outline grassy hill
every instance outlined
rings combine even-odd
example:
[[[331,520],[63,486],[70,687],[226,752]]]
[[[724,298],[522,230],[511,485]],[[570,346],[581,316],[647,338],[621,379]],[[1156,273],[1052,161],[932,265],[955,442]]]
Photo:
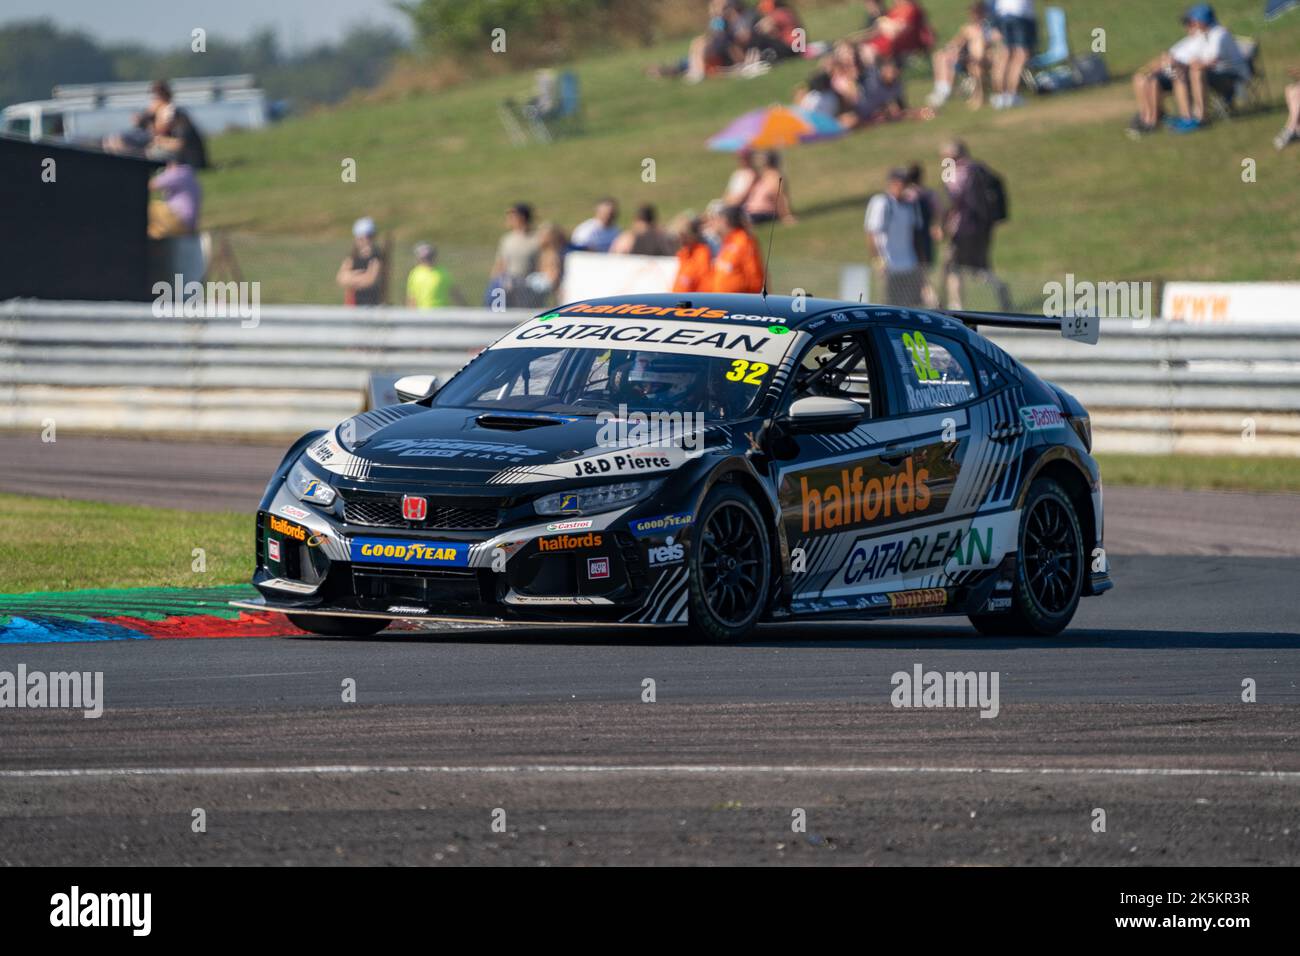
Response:
[[[616,195],[627,209],[654,201],[665,219],[684,209],[699,210],[720,191],[735,160],[706,150],[704,140],[748,108],[790,100],[791,90],[812,68],[808,62],[787,63],[756,80],[717,79],[697,86],[645,78],[646,66],[682,55],[682,42],[588,57],[569,65],[580,77],[585,103],[585,134],[547,146],[512,147],[496,114],[501,99],[530,92],[531,73],[474,82],[435,94],[394,95],[297,118],[262,132],[225,135],[211,145],[219,170],[206,176],[206,225],[229,229],[246,278],[263,283],[263,301],[339,301],[332,279],[356,215],[370,214],[398,241],[398,269],[406,269],[413,240],[433,239],[473,302],[480,293],[507,203],[533,201],[541,218],[572,228],[602,194]],[[994,264],[1013,280],[1021,301],[1038,299],[1042,283],[1072,273],[1084,279],[1292,279],[1300,266],[1300,147],[1278,155],[1270,141],[1283,120],[1280,105],[1186,137],[1162,133],[1135,144],[1122,133],[1133,110],[1128,75],[1178,36],[1181,0],[1064,0],[1075,51],[1087,51],[1096,28],[1104,29],[1111,84],[1084,92],[1037,98],[1018,111],[971,111],[955,100],[933,121],[899,123],[788,151],[784,159],[799,224],[777,229],[772,286],[835,293],[839,263],[865,261],[861,224],[865,199],[880,188],[886,168],[912,159],[924,162],[931,185],[939,183],[938,144],[956,134],[1007,178],[1013,219],[998,232]],[[1233,32],[1260,37],[1275,102],[1280,100],[1286,65],[1300,65],[1300,11],[1264,26],[1261,0],[1231,0],[1215,6]],[[859,3],[813,10],[807,17],[810,39],[832,39],[861,25]],[[934,0],[926,5],[944,40],[960,23],[967,0]],[[913,64],[907,93],[919,105],[930,88],[928,65]],[[341,182],[343,159],[357,161],[357,182]],[[645,158],[656,160],[656,182],[641,181]],[[1256,161],[1256,183],[1242,182],[1242,163]]]

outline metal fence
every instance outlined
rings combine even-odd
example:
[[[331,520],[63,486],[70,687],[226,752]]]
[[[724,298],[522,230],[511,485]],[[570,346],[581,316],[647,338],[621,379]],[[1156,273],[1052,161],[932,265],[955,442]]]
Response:
[[[528,314],[463,308],[424,312],[395,308],[352,309],[338,306],[263,306],[256,319],[155,316],[151,305],[16,300],[0,304],[0,427],[36,428],[53,419],[60,428],[133,431],[288,434],[328,425],[360,409],[371,373],[422,371],[448,377],[483,347]],[[1040,332],[989,330],[988,335],[1040,374],[1075,394],[1092,412],[1099,450],[1300,455],[1300,326],[1198,326],[1154,320],[1145,327],[1127,320],[1102,320],[1099,344],[1088,346]]]

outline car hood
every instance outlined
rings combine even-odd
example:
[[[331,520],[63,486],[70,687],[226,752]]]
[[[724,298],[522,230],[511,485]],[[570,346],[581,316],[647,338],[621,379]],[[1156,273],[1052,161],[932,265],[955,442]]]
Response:
[[[497,413],[474,409],[428,407],[411,403],[374,410],[347,420],[308,446],[306,455],[326,470],[345,477],[362,480],[414,480],[497,485],[607,477],[616,478],[672,470],[707,446],[730,443],[729,430],[708,429],[678,433],[668,441],[637,442],[637,434],[624,430],[620,442],[616,422],[532,413]]]

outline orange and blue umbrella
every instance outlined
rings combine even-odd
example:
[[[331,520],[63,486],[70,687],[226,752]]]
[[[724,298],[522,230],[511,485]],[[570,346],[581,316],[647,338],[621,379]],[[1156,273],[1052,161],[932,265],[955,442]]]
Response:
[[[707,142],[711,150],[735,152],[745,148],[758,149],[778,149],[838,137],[845,133],[835,118],[820,113],[789,106],[769,106],[744,114]]]

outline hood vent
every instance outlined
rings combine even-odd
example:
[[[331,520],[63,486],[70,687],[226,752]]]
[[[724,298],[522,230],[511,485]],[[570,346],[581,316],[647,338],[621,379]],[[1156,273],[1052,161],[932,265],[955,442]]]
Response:
[[[510,431],[521,431],[546,426],[562,424],[560,419],[550,417],[488,413],[478,416],[475,420],[480,427]]]

